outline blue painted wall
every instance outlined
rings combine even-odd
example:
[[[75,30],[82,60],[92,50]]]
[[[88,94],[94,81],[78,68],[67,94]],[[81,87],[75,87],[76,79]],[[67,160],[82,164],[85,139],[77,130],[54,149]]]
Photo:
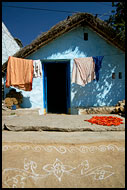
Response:
[[[125,56],[121,50],[112,45],[107,42],[100,36],[95,32],[88,27],[82,28],[84,27],[80,27],[73,30],[59,37],[55,40],[38,50],[26,58],[31,59],[39,59],[44,60],[57,59],[70,59],[70,76],[71,78],[73,63],[73,59],[79,57],[104,56],[103,62],[102,63],[102,67],[100,71],[100,77],[98,82],[94,81],[88,84],[84,87],[80,86],[76,84],[71,84],[71,113],[74,113],[75,108],[80,107],[101,106],[105,106],[105,105],[109,106],[114,105],[120,100],[125,99]],[[21,107],[27,107],[28,101],[29,98],[29,106],[33,108],[37,108],[38,107],[43,108],[44,104],[43,103],[43,83],[42,78],[33,79],[33,90],[30,92],[21,91],[24,97],[24,101]],[[84,41],[84,34],[86,31],[88,34],[88,41]],[[118,79],[119,72],[122,72],[122,79]],[[116,78],[112,80],[112,73],[115,72]]]

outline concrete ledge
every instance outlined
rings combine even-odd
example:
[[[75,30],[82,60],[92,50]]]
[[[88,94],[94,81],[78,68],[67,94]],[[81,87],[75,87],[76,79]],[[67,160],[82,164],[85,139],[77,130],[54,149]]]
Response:
[[[52,114],[48,114],[46,115],[41,115],[43,116],[35,115],[26,115],[14,116],[3,116],[2,121],[2,126],[3,130],[16,131],[51,131],[66,132],[85,131],[97,132],[110,131],[124,131],[125,129],[125,118],[122,117],[117,115],[112,115],[123,119],[123,124],[116,126],[105,126],[93,124],[83,120],[90,119],[93,115],[94,117],[94,114],[88,115],[62,115]]]

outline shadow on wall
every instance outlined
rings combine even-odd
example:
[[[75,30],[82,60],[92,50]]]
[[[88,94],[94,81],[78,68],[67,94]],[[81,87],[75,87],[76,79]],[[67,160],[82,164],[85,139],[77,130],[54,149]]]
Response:
[[[23,102],[20,106],[22,107],[20,108],[31,108],[32,106],[31,102],[30,101],[30,97],[23,97]]]
[[[83,87],[79,85],[73,83],[71,87],[72,91],[72,107],[81,107],[106,106],[113,106],[120,100],[124,99],[124,88],[120,80],[119,79],[115,80],[112,79],[112,71],[115,71],[115,67],[111,70],[106,69],[106,72],[100,73],[100,78],[98,82],[96,80],[89,83]],[[105,72],[105,69],[104,70]]]

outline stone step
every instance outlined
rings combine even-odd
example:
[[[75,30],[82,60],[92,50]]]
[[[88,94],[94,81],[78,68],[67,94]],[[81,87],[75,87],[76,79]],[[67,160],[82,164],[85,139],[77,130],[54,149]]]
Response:
[[[18,108],[20,109],[13,110],[9,109],[5,110],[2,110],[2,115],[39,115],[39,112],[40,108]]]
[[[81,115],[66,115],[52,114],[48,114],[40,116],[39,114],[33,114],[35,115],[30,114],[26,114],[24,115],[16,115],[2,116],[2,128],[3,130],[16,131],[54,131],[65,132],[88,131],[95,132],[114,131],[124,131],[125,129],[125,118],[123,118],[120,116],[114,114],[113,116],[121,118],[123,120],[123,124],[121,124],[117,126],[106,126],[94,124],[94,125],[89,122],[85,121],[91,118],[93,116],[97,116],[97,114]],[[100,116],[112,116],[109,114],[104,114]]]

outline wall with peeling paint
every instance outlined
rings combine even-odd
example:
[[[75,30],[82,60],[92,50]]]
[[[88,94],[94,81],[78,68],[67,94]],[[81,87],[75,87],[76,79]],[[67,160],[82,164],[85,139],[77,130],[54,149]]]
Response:
[[[70,73],[70,78],[72,74],[73,62],[74,58],[84,57],[99,56],[104,56],[102,63],[102,67],[99,73],[100,73],[99,81],[93,81],[85,86],[83,87],[76,84],[71,84],[71,113],[75,113],[74,109],[80,107],[103,106],[108,106],[115,105],[119,100],[123,100],[125,97],[125,56],[121,50],[108,43],[108,42],[88,27],[82,28],[84,27],[79,27],[59,37],[45,46],[41,48],[26,58],[35,60],[36,59],[44,60],[57,59],[69,59],[71,64]],[[22,91],[24,97],[24,101],[21,107],[27,107],[29,101],[29,106],[30,107],[34,108],[38,107],[43,108],[43,83],[42,78],[33,79],[33,91],[29,92]],[[88,33],[88,41],[84,41],[84,33]],[[119,72],[122,72],[122,79],[119,79]],[[115,73],[116,77],[115,79],[112,79],[112,73]],[[27,102],[27,97],[29,100]]]

